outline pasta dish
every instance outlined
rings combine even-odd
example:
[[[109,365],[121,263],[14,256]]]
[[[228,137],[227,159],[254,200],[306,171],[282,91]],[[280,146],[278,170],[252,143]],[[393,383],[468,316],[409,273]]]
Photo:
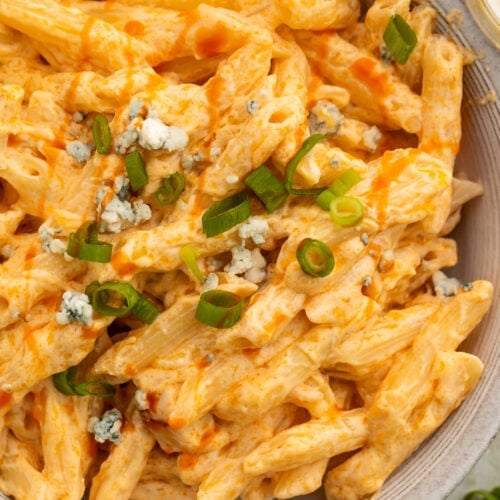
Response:
[[[478,382],[484,366],[476,356],[457,349],[486,313],[493,295],[488,281],[463,282],[444,269],[457,264],[456,242],[447,236],[459,221],[462,204],[481,194],[481,186],[452,172],[461,137],[463,49],[432,29],[436,13],[428,4],[411,5],[409,0],[375,0],[368,9],[356,0],[0,0],[0,463],[0,491],[16,499],[192,499],[207,500],[292,498],[323,488],[328,499],[359,499],[374,496],[389,476],[456,409]]]

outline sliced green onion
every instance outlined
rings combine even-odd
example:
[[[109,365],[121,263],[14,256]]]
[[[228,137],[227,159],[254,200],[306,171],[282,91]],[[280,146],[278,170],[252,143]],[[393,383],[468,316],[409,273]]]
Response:
[[[139,151],[135,150],[125,155],[125,164],[128,177],[130,181],[130,185],[133,191],[137,191],[143,187],[148,184],[148,176],[145,167],[145,163]]]
[[[131,285],[127,283],[116,281],[107,282],[101,285],[98,281],[93,281],[86,287],[85,292],[89,297],[94,310],[102,315],[120,317],[130,312],[139,319],[147,324],[151,324],[160,313],[160,309],[140,293]],[[109,305],[110,300],[116,300],[120,305]]]
[[[112,397],[116,392],[116,388],[111,384],[98,381],[86,381],[78,383],[75,383],[76,373],[76,366],[73,366],[62,372],[57,373],[52,376],[53,383],[58,391],[66,395],[72,395],[85,396],[89,395],[101,397]],[[89,387],[95,389],[88,389]]]
[[[330,274],[334,268],[335,264],[335,259],[329,247],[323,242],[319,240],[308,238],[306,238],[299,243],[296,252],[296,257],[302,269],[305,273],[315,277],[324,277]]]
[[[286,198],[288,194],[284,184],[277,178],[269,168],[264,165],[263,164],[247,176],[244,181],[247,186],[252,190],[265,206],[269,212],[272,212],[282,204]]]
[[[316,197],[316,201],[320,206],[322,209],[327,211],[330,210],[330,205],[333,200],[335,196],[329,189],[325,189]]]
[[[205,281],[205,276],[198,266],[197,260],[201,253],[199,249],[187,246],[180,249],[180,256],[183,261],[187,266],[196,278],[201,282]]]
[[[116,281],[112,281],[103,284],[94,290],[92,297],[92,305],[94,310],[102,315],[120,317],[128,313],[132,309],[139,299],[139,294],[135,288],[130,284]],[[116,295],[121,296],[119,300],[120,304],[119,306],[115,306],[109,305],[110,300]]]
[[[243,191],[231,196],[213,205],[204,212],[202,216],[202,222],[203,230],[207,237],[215,236],[228,230],[247,219],[250,215],[250,201],[247,193]]]
[[[131,310],[132,314],[145,323],[150,324],[154,321],[161,312],[159,308],[154,304],[147,299],[141,294],[138,292],[138,300],[134,305]]]
[[[183,175],[177,172],[170,175],[163,179],[161,184],[159,188],[155,191],[154,196],[158,203],[165,206],[174,203],[178,199],[185,188],[185,179]]]
[[[62,393],[66,395],[74,395],[75,393],[73,386],[74,386],[74,381],[76,377],[76,368],[77,367],[73,366],[62,372],[56,373],[52,376],[53,383],[57,390]]]
[[[111,147],[112,137],[108,122],[104,115],[99,114],[95,116],[92,125],[92,133],[96,149],[100,154],[105,154],[109,153]]]
[[[499,497],[494,494],[491,492],[484,490],[476,490],[470,492],[466,495],[465,496],[463,500],[498,500]]]
[[[330,185],[328,189],[336,196],[341,196],[345,195],[348,191],[362,180],[361,176],[353,169],[351,167],[342,174]]]
[[[212,290],[202,294],[196,310],[195,317],[200,322],[216,328],[228,328],[237,323],[241,316],[244,305],[244,300],[232,292],[220,290]]]
[[[66,252],[72,257],[92,262],[105,263],[111,261],[112,245],[98,240],[98,233],[97,224],[94,222],[86,222],[75,232],[70,233]]]
[[[325,210],[329,210],[334,197],[342,196],[363,179],[361,177],[354,169],[351,168],[346,171],[329,186],[327,190],[325,190],[318,195],[316,199],[317,203]]]
[[[387,26],[383,34],[384,41],[389,51],[396,62],[400,64],[405,64],[417,44],[417,36],[405,19],[398,14],[393,14],[390,19]]]
[[[285,175],[285,187],[288,192],[296,195],[315,196],[322,192],[325,188],[305,189],[296,189],[292,187],[295,171],[301,161],[318,142],[326,138],[326,136],[319,134],[314,134],[306,139],[299,150],[287,165]]]
[[[500,486],[498,486],[496,487],[489,492],[498,498],[500,500]]]
[[[364,207],[360,200],[354,197],[344,196],[339,197],[335,197],[330,205],[330,216],[335,223],[343,227],[349,227],[354,225],[362,219],[364,211]]]

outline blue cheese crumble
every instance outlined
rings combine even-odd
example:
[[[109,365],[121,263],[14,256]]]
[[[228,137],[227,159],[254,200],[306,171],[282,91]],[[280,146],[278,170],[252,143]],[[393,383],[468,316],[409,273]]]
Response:
[[[334,135],[338,135],[342,123],[343,117],[337,106],[327,101],[319,100],[311,110],[308,119],[309,128],[312,134]]]
[[[231,248],[232,258],[231,262],[224,267],[225,271],[231,274],[239,275],[243,275],[245,279],[254,283],[260,283],[267,277],[267,262],[260,252],[258,248],[250,250],[241,245]]]
[[[97,417],[90,418],[88,422],[87,429],[90,433],[93,433],[96,441],[103,444],[106,440],[118,445],[121,439],[122,414],[118,409],[114,408],[105,412],[100,419]]]
[[[139,132],[139,144],[146,149],[151,150],[155,150],[164,149],[170,152],[180,150],[186,147],[188,143],[188,136],[184,130],[175,126],[168,126],[159,119],[155,117],[149,117],[145,119]]]
[[[377,126],[372,126],[362,134],[362,139],[363,145],[367,148],[372,152],[376,151],[382,137],[382,133]]]
[[[266,234],[269,228],[268,222],[265,220],[257,217],[251,216],[243,223],[239,226],[238,231],[239,237],[243,240],[251,238],[254,243],[258,245],[264,244],[265,240]]]
[[[139,198],[131,198],[129,188],[129,179],[125,176],[120,176],[115,180],[114,187],[114,192],[111,199],[106,203],[103,202],[109,199],[108,194],[111,188],[103,186],[100,188],[96,196],[97,210],[100,215],[100,219],[99,228],[100,232],[104,232],[119,233],[124,229],[131,226],[135,226],[152,218],[152,209]]]
[[[66,152],[74,158],[81,163],[87,162],[91,158],[92,148],[88,145],[80,141],[73,141],[66,144]]]
[[[247,102],[246,106],[247,112],[251,115],[252,115],[256,114],[259,108],[259,104],[256,100],[252,99],[248,101]]]
[[[60,310],[56,314],[56,322],[61,325],[65,325],[71,322],[78,322],[83,324],[86,326],[91,326],[93,321],[93,310],[88,297],[86,294],[72,291],[65,291],[63,295]]]
[[[205,278],[203,281],[202,286],[202,291],[205,292],[213,290],[217,288],[219,284],[219,279],[216,273],[209,273]]]
[[[41,245],[43,250],[49,253],[60,254],[64,254],[66,250],[67,245],[61,240],[54,237],[62,232],[59,229],[52,228],[43,223],[38,230],[38,234],[41,241]]]
[[[149,408],[149,404],[147,399],[147,395],[144,391],[140,390],[136,390],[134,396],[135,401],[138,409],[142,411],[148,410]]]
[[[456,295],[461,288],[461,284],[459,280],[455,278],[449,278],[441,271],[437,271],[432,274],[432,281],[434,289],[436,296],[443,298],[444,297],[451,297]]]

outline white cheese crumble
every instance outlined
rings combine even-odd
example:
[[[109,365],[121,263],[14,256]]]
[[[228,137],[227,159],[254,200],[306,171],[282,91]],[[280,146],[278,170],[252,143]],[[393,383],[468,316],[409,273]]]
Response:
[[[239,181],[239,177],[237,175],[233,174],[226,176],[225,180],[227,184],[233,185],[237,183]]]
[[[127,126],[127,127],[122,135],[116,138],[115,143],[115,152],[118,154],[125,154],[129,149],[139,138],[139,132],[135,128],[133,122]]]
[[[330,160],[330,165],[332,168],[336,168],[339,167],[340,163],[340,161],[339,160],[334,158]]]
[[[13,256],[15,252],[15,248],[11,245],[7,244],[3,246],[0,251],[0,256],[6,259],[7,259]]]
[[[74,158],[79,162],[82,163],[86,162],[91,158],[92,148],[88,145],[78,140],[67,143],[65,148],[66,152]]]
[[[437,271],[432,274],[432,281],[436,295],[439,297],[451,297],[456,295],[461,287],[461,284],[459,280],[455,278],[449,278],[441,271]]]
[[[55,238],[55,235],[60,234],[62,230],[58,229],[52,228],[44,224],[39,227],[38,233],[41,243],[42,248],[47,252],[57,254],[64,254],[66,250],[67,245],[62,240]]]
[[[129,116],[132,120],[133,119],[137,118],[143,109],[145,104],[141,101],[137,99],[132,99],[129,106]]]
[[[371,150],[373,152],[377,150],[381,137],[382,139],[382,134],[377,126],[372,126],[362,134],[362,139],[364,146]]]
[[[147,395],[144,391],[138,390],[136,390],[134,396],[135,401],[138,409],[142,411],[150,409],[149,408],[149,403],[148,405]]]
[[[181,161],[181,165],[184,169],[189,170],[193,168],[196,164],[196,163],[200,162],[204,160],[204,155],[203,151],[198,151],[197,153],[191,154],[184,154],[182,157]]]
[[[360,237],[360,238],[362,242],[365,246],[368,246],[369,242],[369,237],[367,233],[362,233]]]
[[[211,161],[215,161],[217,158],[221,153],[222,152],[221,147],[217,146],[212,146],[209,151],[210,159]]]
[[[55,317],[58,324],[63,325],[69,324],[71,322],[78,322],[88,326],[92,325],[93,317],[93,310],[88,297],[86,294],[72,291],[65,291],[63,295],[60,307],[60,311],[57,312]]]
[[[118,409],[114,408],[105,412],[100,419],[97,417],[90,418],[88,422],[87,429],[90,433],[93,433],[96,441],[103,444],[106,441],[110,441],[115,444],[119,444],[121,437],[120,431],[122,424],[122,414]]]
[[[314,134],[334,135],[338,134],[341,126],[343,117],[336,105],[333,104],[327,101],[319,100],[311,110],[308,118],[309,130]]]
[[[85,114],[84,113],[80,111],[75,111],[72,116],[72,120],[76,123],[80,123],[84,120],[85,116]]]
[[[259,217],[250,216],[245,223],[240,224],[238,231],[239,237],[244,240],[250,237],[254,243],[258,245],[265,243],[265,237],[267,232],[269,228],[268,222],[266,220],[258,218]]]
[[[216,273],[209,273],[204,279],[202,284],[202,288],[203,292],[211,291],[212,290],[216,289],[219,283],[219,279]]]
[[[139,144],[146,149],[153,150],[165,149],[170,152],[179,150],[185,148],[188,142],[188,136],[184,130],[175,126],[168,126],[159,119],[149,117],[144,120],[139,135]]]
[[[259,104],[256,100],[252,99],[248,101],[247,102],[246,106],[247,112],[251,115],[252,115],[256,114],[259,108]]]
[[[384,64],[389,65],[393,63],[394,61],[393,57],[385,43],[382,43],[379,48],[380,52],[380,56]]]
[[[148,220],[152,217],[152,213],[151,208],[140,199],[135,197],[131,200],[129,188],[129,179],[125,176],[118,176],[114,183],[114,194],[110,201],[103,207],[102,203],[106,198],[110,188],[103,186],[99,189],[96,196],[97,210],[100,215],[99,231],[104,232],[119,233],[125,228],[133,225],[137,225]]]
[[[242,246],[236,246],[231,249],[232,259],[230,263],[226,265],[224,269],[225,271],[236,275],[243,274],[246,280],[258,283],[265,279],[267,273],[266,268],[267,262],[258,249],[249,250]]]

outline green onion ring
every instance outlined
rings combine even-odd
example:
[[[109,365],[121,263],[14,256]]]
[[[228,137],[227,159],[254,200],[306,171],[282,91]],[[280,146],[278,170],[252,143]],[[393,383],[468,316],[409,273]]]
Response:
[[[133,191],[137,191],[143,187],[148,184],[148,176],[145,167],[145,163],[139,151],[135,150],[125,155],[125,165],[131,188]]]
[[[81,396],[88,396],[88,395],[100,397],[112,397],[116,392],[116,388],[111,384],[103,382],[97,381],[85,381],[73,385],[75,394]],[[87,389],[90,387],[99,388],[99,390]]]
[[[247,219],[250,215],[250,201],[247,193],[243,191],[231,196],[209,207],[202,215],[202,223],[203,231],[207,237],[215,236],[228,230]]]
[[[132,309],[139,299],[139,294],[135,288],[130,284],[116,281],[111,281],[103,284],[94,290],[92,297],[92,304],[94,311],[103,315],[108,316],[120,317],[125,315]],[[111,292],[115,292],[123,296],[125,305],[120,307],[109,306],[108,303],[111,297]]]
[[[395,61],[400,64],[405,64],[413,51],[417,43],[417,36],[405,19],[398,14],[391,15],[391,17],[383,34],[384,41],[390,53]]]
[[[92,262],[103,263],[109,262],[111,260],[112,250],[112,246],[110,243],[104,242],[98,240],[98,232],[96,223],[92,221],[93,222],[86,222],[75,232],[70,233],[66,252],[71,256],[78,259]]]
[[[66,395],[74,395],[75,393],[73,387],[76,376],[76,368],[77,367],[73,366],[62,372],[59,372],[52,375],[52,380],[54,385],[58,391]]]
[[[73,366],[64,371],[53,374],[52,379],[55,388],[60,392],[66,395],[72,395],[85,396],[89,395],[101,397],[112,397],[116,392],[116,388],[110,384],[98,381],[86,381],[74,384],[77,370],[76,366]],[[97,391],[88,390],[87,387],[94,387],[102,389]]]
[[[150,324],[155,320],[160,313],[160,309],[154,304],[147,299],[141,294],[138,292],[138,300],[134,305],[131,310],[132,314],[145,323]]]
[[[213,327],[222,329],[231,327],[238,322],[242,313],[244,305],[244,300],[232,292],[220,290],[211,290],[202,294],[199,301],[195,315],[195,318],[202,323]]]
[[[303,189],[296,189],[292,187],[293,179],[296,169],[301,161],[317,143],[326,138],[326,136],[319,134],[314,134],[307,138],[295,155],[289,162],[286,168],[285,175],[285,189],[291,194],[309,196],[315,196],[322,192],[325,188]]]
[[[334,198],[330,205],[330,216],[335,223],[342,227],[350,227],[356,224],[362,219],[364,212],[364,207],[360,200],[354,197],[344,196]]]
[[[101,114],[95,115],[92,125],[92,133],[96,149],[100,154],[105,154],[109,153],[111,147],[112,137],[108,122],[105,116]]]
[[[463,500],[498,500],[499,497],[494,494],[491,492],[484,490],[477,490],[469,492],[466,496],[465,496]]]
[[[308,238],[306,238],[299,243],[296,252],[296,256],[301,268],[305,273],[315,277],[323,277],[327,276],[333,271],[335,264],[335,260],[330,248],[323,242],[319,240]]]
[[[160,187],[154,192],[154,197],[158,203],[165,206],[174,203],[178,199],[185,188],[185,177],[180,173],[176,172],[171,174],[162,180]]]
[[[265,206],[267,210],[271,213],[282,204],[288,195],[285,185],[281,182],[267,166],[261,165],[247,176],[244,181],[247,186],[252,190]]]

